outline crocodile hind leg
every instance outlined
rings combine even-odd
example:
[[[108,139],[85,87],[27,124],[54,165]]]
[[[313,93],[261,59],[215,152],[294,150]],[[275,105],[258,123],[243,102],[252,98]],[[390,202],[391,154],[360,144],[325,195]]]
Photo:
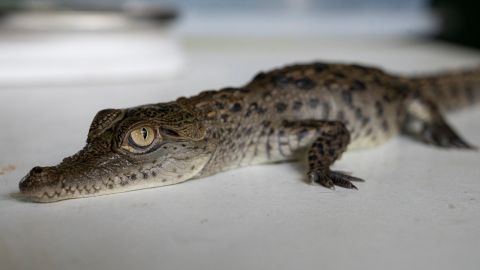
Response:
[[[306,120],[302,121],[298,121],[286,124],[290,129],[294,129],[294,134],[300,137],[308,135],[314,140],[307,152],[308,156],[308,164],[309,170],[307,174],[308,178],[311,183],[317,183],[325,187],[333,189],[336,186],[352,189],[358,189],[351,183],[355,181],[363,181],[361,178],[354,177],[342,172],[330,170],[330,166],[345,152],[350,141],[350,133],[342,122],[338,121],[327,121]]]
[[[437,106],[433,102],[423,99],[418,98],[408,101],[406,104],[406,113],[402,128],[402,133],[416,140],[429,144],[445,148],[477,149],[468,143],[460,136],[450,126],[442,115]]]

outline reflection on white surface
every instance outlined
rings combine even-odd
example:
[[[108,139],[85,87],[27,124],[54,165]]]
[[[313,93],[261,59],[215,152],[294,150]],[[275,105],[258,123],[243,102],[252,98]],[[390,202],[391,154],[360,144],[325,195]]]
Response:
[[[12,31],[55,31],[98,31],[100,30],[109,31],[117,29],[124,30],[132,27],[132,22],[126,15],[116,12],[102,12],[68,11],[57,12],[53,11],[22,12],[8,16],[2,21],[2,28]]]
[[[153,25],[135,23],[124,16],[113,13],[40,13],[22,14],[11,16],[0,32],[0,87],[34,87],[40,85],[114,83],[165,78],[177,74],[183,67],[183,55],[180,45],[167,29],[157,27]]]

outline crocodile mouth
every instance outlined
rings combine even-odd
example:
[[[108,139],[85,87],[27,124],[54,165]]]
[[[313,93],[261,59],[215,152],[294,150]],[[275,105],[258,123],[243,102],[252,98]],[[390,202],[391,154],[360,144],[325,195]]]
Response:
[[[37,167],[32,168],[24,178],[19,182],[20,195],[30,201],[39,202],[51,202],[70,199],[94,196],[118,192],[123,191],[130,186],[135,183],[130,177],[134,171],[139,169],[134,165],[118,155],[113,153],[98,155],[89,159],[83,150],[73,156],[65,159],[59,164],[55,166]]]
[[[168,179],[162,177],[162,179],[155,178],[146,180],[133,181],[131,180],[132,176],[115,176],[106,178],[102,181],[90,181],[90,179],[77,179],[76,183],[86,182],[82,184],[77,184],[65,185],[63,180],[55,185],[44,185],[37,187],[31,183],[35,182],[30,173],[22,179],[19,185],[20,191],[20,196],[28,201],[44,203],[73,199],[97,196],[106,195],[156,187],[175,184],[184,180],[178,178]]]
[[[128,167],[121,170],[114,170],[103,167],[94,167],[66,164],[61,164],[57,166],[47,167],[35,167],[20,181],[19,186],[21,196],[31,201],[38,202],[51,202],[70,199],[94,196],[119,192],[134,188],[135,183],[132,179],[133,174],[129,174]]]
[[[106,189],[101,187],[99,188],[95,186],[74,186],[70,187],[59,189],[44,188],[40,190],[30,191],[26,191],[21,189],[21,196],[26,199],[33,202],[54,202],[64,200],[79,198],[94,196],[98,196],[104,194]]]
[[[47,185],[37,186],[31,183],[39,182],[30,173],[21,180],[19,185],[21,197],[33,202],[54,202],[64,200],[88,197],[104,195],[115,193],[128,191],[143,188],[138,185],[133,186],[124,179],[128,177],[121,177],[117,176],[113,177],[109,177],[102,181],[90,181],[90,179],[76,179],[71,185],[65,183],[68,181],[62,180],[54,185]]]
[[[97,189],[93,186],[89,187],[85,186],[86,187],[73,187],[65,189],[57,190],[46,189],[41,191],[31,192],[27,192],[21,191],[20,196],[28,201],[45,203],[73,199],[88,197],[106,195],[114,192],[107,192],[106,193],[107,189]]]
[[[59,170],[58,167],[35,167],[19,182],[20,196],[29,201],[36,202],[54,202],[64,200],[96,196],[118,193],[161,186],[169,185],[178,183],[190,178],[190,174],[185,174],[181,178],[179,174],[172,173],[175,170],[165,170],[161,166],[145,165],[142,170],[130,168],[125,168],[120,171],[114,171],[108,172],[98,168],[81,172],[71,172],[64,174],[65,170]]]
[[[51,202],[70,199],[100,195],[113,187],[113,181],[97,181],[93,182],[86,179],[75,179],[78,181],[70,181],[61,175],[57,176],[48,173],[49,167],[42,168],[38,167],[35,167],[20,181],[19,186],[21,196],[29,201],[38,202]]]

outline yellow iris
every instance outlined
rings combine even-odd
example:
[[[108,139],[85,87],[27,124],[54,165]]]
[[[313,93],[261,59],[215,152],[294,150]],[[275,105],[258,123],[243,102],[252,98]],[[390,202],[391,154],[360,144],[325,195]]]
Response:
[[[150,127],[144,126],[146,127],[141,127],[134,130],[130,132],[130,138],[131,140],[136,146],[143,147],[149,146],[153,142],[155,137],[155,133],[153,129]]]

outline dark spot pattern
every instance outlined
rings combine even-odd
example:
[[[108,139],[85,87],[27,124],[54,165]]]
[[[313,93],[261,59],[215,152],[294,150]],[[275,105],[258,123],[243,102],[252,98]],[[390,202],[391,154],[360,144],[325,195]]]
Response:
[[[328,119],[330,114],[331,108],[330,104],[326,102],[324,102],[322,106],[323,108],[323,117],[324,119]]]
[[[254,80],[261,80],[265,78],[266,76],[267,75],[263,72],[259,72],[253,79]]]
[[[336,118],[336,119],[340,121],[343,121],[347,118],[345,118],[345,112],[343,110],[339,110],[341,111],[338,111]]]
[[[468,101],[472,104],[476,101],[476,99],[474,91],[474,87],[471,84],[467,83],[465,87],[465,94]]]
[[[384,112],[384,108],[382,102],[377,100],[375,103],[375,107],[376,115],[378,116],[382,116]]]
[[[324,85],[328,88],[332,88],[332,86],[336,84],[337,81],[332,79],[328,79],[324,81]]]
[[[406,84],[402,83],[397,83],[399,84],[394,84],[391,88],[397,97],[398,96],[403,95],[405,92],[405,94],[409,92],[410,87]]]
[[[252,112],[256,111],[258,107],[258,104],[255,102],[254,102],[250,104],[245,115],[245,117],[249,117],[250,116]]]
[[[223,114],[222,113],[221,118],[223,122],[227,122],[229,118],[229,115],[227,114]]]
[[[395,97],[393,93],[392,92],[391,90],[389,93],[385,93],[382,98],[383,98],[384,101],[388,103],[390,103],[394,101],[395,99]]]
[[[323,63],[315,63],[313,66],[315,72],[320,73],[324,71],[328,68],[328,65]]]
[[[267,159],[270,159],[271,155],[271,152],[272,148],[269,142],[267,142],[266,145],[266,149]]]
[[[352,91],[362,91],[366,90],[366,84],[359,80],[353,80],[351,84],[350,89]]]
[[[297,135],[297,141],[301,142],[304,138],[308,136],[309,132],[308,129],[304,128],[300,130]]]
[[[342,91],[342,98],[347,105],[351,107],[353,106],[353,100],[351,91],[347,90],[343,90],[345,91]]]
[[[360,108],[356,108],[355,110],[355,114],[356,118],[360,120],[361,118],[362,120],[363,116],[362,109]]]
[[[364,127],[370,122],[370,118],[368,117],[363,117],[361,120],[362,127]]]
[[[295,101],[293,104],[293,110],[297,111],[301,109],[303,105],[304,104],[300,101]]]
[[[370,126],[366,131],[365,134],[366,136],[370,136],[372,134],[373,130]]]
[[[334,71],[333,74],[337,79],[343,79],[347,78],[345,74],[342,72],[338,71]]]
[[[283,113],[287,108],[288,107],[286,103],[280,102],[278,103],[276,103],[275,106],[277,112],[279,113]]]
[[[308,103],[310,108],[314,109],[315,108],[317,107],[319,103],[319,99],[317,98],[314,98],[310,99]]]
[[[239,103],[235,103],[231,106],[230,111],[235,113],[241,111],[242,109],[242,105]]]
[[[354,65],[350,65],[353,67],[364,73],[366,73],[372,71],[373,69],[368,67],[356,64],[352,64]]]
[[[270,127],[269,131],[269,135],[271,135],[275,133],[275,129],[272,127]]]
[[[389,126],[387,121],[385,120],[383,120],[381,125],[383,130],[385,131],[383,132],[388,132],[389,130]]]
[[[261,115],[265,114],[268,110],[267,109],[262,107],[258,107],[257,109],[257,113]]]
[[[373,82],[377,85],[382,85],[383,83],[383,81],[381,77],[377,74],[376,73],[373,77]]]
[[[272,83],[277,86],[282,88],[288,86],[289,82],[290,84],[290,79],[286,76],[282,74],[277,74],[272,77]]]
[[[295,81],[295,85],[299,88],[305,90],[310,90],[314,88],[316,84],[315,83],[314,81],[308,78],[303,78]]]

